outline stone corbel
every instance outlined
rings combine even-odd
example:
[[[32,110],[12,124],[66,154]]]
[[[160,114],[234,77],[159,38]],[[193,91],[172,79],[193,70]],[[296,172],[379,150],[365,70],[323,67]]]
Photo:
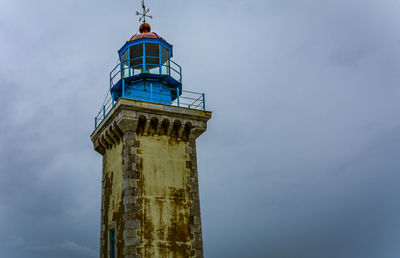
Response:
[[[136,112],[135,111],[127,110],[122,110],[118,115],[116,122],[116,124],[118,127],[122,132],[124,134],[128,131],[136,131],[139,120],[138,119],[136,116]]]

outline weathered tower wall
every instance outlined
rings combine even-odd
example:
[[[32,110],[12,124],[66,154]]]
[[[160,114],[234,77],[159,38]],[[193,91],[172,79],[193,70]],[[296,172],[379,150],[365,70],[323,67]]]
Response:
[[[92,135],[92,139],[95,149],[103,155],[103,179],[101,225],[101,258],[106,258],[110,257],[111,246],[110,231],[115,229],[115,257],[174,257],[203,257],[202,237],[196,153],[196,138],[206,130],[207,120],[211,118],[211,112],[195,110],[125,99],[120,99],[109,114]]]

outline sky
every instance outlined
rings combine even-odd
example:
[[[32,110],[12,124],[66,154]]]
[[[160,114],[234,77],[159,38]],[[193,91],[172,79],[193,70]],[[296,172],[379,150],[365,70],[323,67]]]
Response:
[[[198,138],[197,148],[204,247],[205,257],[216,258],[248,257],[285,258],[400,258],[400,100],[400,0],[222,0],[216,1],[173,0],[169,1],[147,0],[153,18],[150,22],[153,30],[174,45],[174,60],[183,67],[183,89],[206,93],[207,109],[213,111],[207,132]],[[0,0],[0,207],[0,248],[2,258],[90,258],[99,256],[101,185],[101,155],[95,152],[89,137],[93,130],[95,115],[99,110],[108,89],[109,72],[118,62],[117,50],[138,31],[139,23],[134,11],[140,10],[140,0],[85,0]]]

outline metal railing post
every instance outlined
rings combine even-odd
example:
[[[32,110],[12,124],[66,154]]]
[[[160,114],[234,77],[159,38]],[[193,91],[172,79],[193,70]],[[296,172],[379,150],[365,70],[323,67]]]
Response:
[[[129,77],[131,77],[131,60],[130,49],[131,49],[129,46],[128,51],[128,61],[129,59],[128,63]]]
[[[95,117],[95,130],[97,127],[97,117]]]
[[[162,61],[161,48],[161,44],[157,44],[159,45],[159,73],[161,76],[162,72]]]
[[[122,96],[124,99],[125,95],[125,81],[123,78],[122,83]]]
[[[203,111],[205,111],[206,110],[205,105],[205,95],[206,94],[202,93],[203,101]]]
[[[121,59],[120,66],[120,76],[122,80],[124,78],[123,74],[124,76],[123,71],[123,64],[122,66],[123,63]]]
[[[181,66],[179,66],[180,72],[180,82],[182,85],[182,70]]]
[[[145,49],[146,43],[143,43],[143,55],[142,59],[143,57],[142,63],[143,61],[143,71],[145,74],[146,70],[146,51]]]
[[[153,86],[151,82],[150,84],[150,97],[151,103],[153,100]]]
[[[113,80],[112,76],[112,72],[110,72],[110,89],[111,89],[113,85],[112,84],[112,78]]]
[[[103,105],[103,119],[105,119],[105,105]]]
[[[179,86],[177,89],[177,104],[179,108],[180,104],[180,102],[179,95],[180,95],[179,92],[180,94],[179,90]]]

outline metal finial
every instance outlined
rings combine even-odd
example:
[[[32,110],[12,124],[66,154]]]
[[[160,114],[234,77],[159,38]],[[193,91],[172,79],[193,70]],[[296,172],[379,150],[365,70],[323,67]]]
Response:
[[[150,10],[149,8],[146,8],[144,1],[145,0],[142,0],[142,3],[143,13],[141,13],[137,11],[136,14],[136,15],[141,16],[139,19],[139,21],[140,23],[143,19],[143,23],[146,23],[146,17],[151,19],[154,18],[150,15],[148,15],[148,14]]]

